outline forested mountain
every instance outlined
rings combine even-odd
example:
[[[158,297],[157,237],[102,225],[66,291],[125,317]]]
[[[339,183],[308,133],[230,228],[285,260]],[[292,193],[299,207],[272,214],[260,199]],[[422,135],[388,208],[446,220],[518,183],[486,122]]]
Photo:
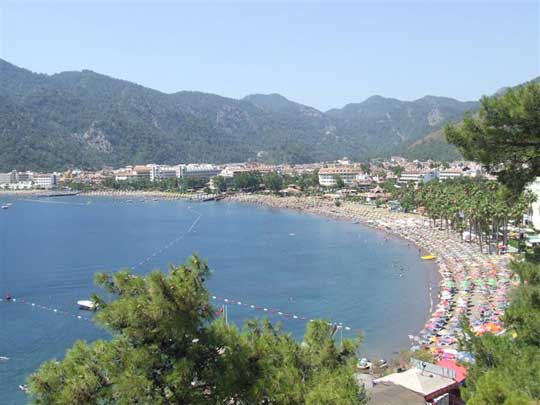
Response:
[[[409,145],[407,148],[403,148],[402,155],[410,159],[416,159],[423,160],[434,159],[450,161],[452,160],[461,159],[462,157],[458,149],[454,145],[447,143],[444,128],[441,128],[433,132]]]
[[[448,122],[461,119],[465,111],[476,108],[477,103],[430,96],[411,102],[407,102],[375,96],[363,102],[324,112],[289,100],[278,94],[248,96],[239,100],[198,92],[182,92],[167,94],[132,83],[98,74],[88,70],[47,75],[30,72],[0,59],[0,170],[20,169],[57,170],[69,167],[94,168],[106,165],[118,166],[130,163],[228,162],[255,159],[268,161],[297,163],[330,160],[345,156],[356,159],[392,152],[419,139]]]
[[[450,98],[429,96],[413,101],[401,101],[396,99],[373,96],[361,103],[349,104],[341,109],[333,109],[326,113],[337,121],[337,131],[344,135],[355,136],[361,139],[372,154],[383,154],[390,150],[398,150],[405,145],[412,143],[439,128],[448,122],[459,121],[467,111],[478,109],[478,102],[461,102]]]
[[[401,154],[407,158],[425,160],[430,159],[451,160],[458,159],[462,157],[457,148],[453,145],[448,143],[443,129],[438,129],[412,143],[405,148],[401,147]],[[491,97],[497,97],[503,95],[510,89],[528,84],[532,82],[540,82],[540,77],[536,77],[530,81],[518,85],[513,87],[504,87],[495,92]],[[477,108],[469,110],[472,113],[476,112]]]

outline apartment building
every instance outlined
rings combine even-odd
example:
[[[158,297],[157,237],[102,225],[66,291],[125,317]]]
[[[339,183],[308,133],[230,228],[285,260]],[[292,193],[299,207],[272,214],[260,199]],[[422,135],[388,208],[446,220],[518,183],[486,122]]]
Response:
[[[324,167],[319,170],[319,185],[326,187],[331,187],[336,185],[336,180],[339,176],[343,181],[345,185],[350,186],[356,181],[358,176],[362,174],[361,168],[351,165],[346,165],[342,166]]]

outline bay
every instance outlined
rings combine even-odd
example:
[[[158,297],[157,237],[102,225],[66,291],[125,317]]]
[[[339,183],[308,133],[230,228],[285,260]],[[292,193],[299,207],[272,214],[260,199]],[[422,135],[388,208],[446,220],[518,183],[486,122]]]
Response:
[[[434,265],[420,261],[417,247],[407,242],[363,226],[292,211],[221,202],[193,203],[182,201],[156,201],[136,199],[90,198],[85,196],[43,199],[0,196],[0,203],[13,203],[9,209],[0,211],[0,297],[9,292],[18,302],[0,302],[0,355],[10,357],[10,361],[0,364],[0,387],[1,403],[18,404],[27,402],[17,386],[44,361],[61,357],[77,339],[92,340],[109,337],[107,333],[78,316],[92,316],[77,309],[76,301],[99,291],[92,282],[96,271],[114,271],[131,266],[137,274],[145,274],[154,269],[166,269],[169,264],[181,264],[194,251],[208,261],[213,273],[208,285],[218,308],[227,297],[229,320],[241,326],[247,318],[266,317],[275,322],[282,322],[284,329],[300,339],[310,318],[324,318],[350,327],[352,331],[343,333],[345,337],[360,329],[365,337],[361,355],[389,357],[396,351],[409,345],[407,335],[418,333],[428,316],[430,303],[429,286],[438,281]],[[290,317],[254,309],[251,305],[290,314]],[[41,304],[46,310],[30,304]]]

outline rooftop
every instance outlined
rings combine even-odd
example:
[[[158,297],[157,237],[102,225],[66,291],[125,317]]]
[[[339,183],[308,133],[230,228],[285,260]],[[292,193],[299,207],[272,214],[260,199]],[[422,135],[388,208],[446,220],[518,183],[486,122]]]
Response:
[[[373,388],[370,392],[370,398],[368,404],[373,405],[395,405],[393,404],[425,405],[426,402],[423,396],[398,385],[390,383],[380,383]]]
[[[394,373],[376,380],[375,383],[389,383],[398,385],[422,395],[426,397],[455,385],[456,381],[450,378],[439,375],[428,371],[424,371],[414,367],[402,373]]]

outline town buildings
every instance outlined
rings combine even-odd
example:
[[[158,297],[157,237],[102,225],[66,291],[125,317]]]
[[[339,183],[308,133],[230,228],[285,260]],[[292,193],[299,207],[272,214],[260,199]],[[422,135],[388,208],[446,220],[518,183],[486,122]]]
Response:
[[[205,163],[175,164],[177,165],[148,164],[130,165],[115,169],[107,167],[97,171],[70,169],[61,176],[55,173],[41,173],[12,171],[0,174],[0,189],[53,188],[70,183],[99,184],[111,178],[117,181],[126,181],[147,180],[152,182],[173,179],[191,178],[210,181],[214,176],[221,176],[230,181],[242,173],[251,173],[256,172],[262,174],[273,172],[288,176],[297,176],[317,173],[319,185],[324,188],[331,188],[336,186],[338,179],[342,180],[345,187],[364,194],[364,198],[382,200],[389,197],[374,186],[386,182],[394,182],[399,185],[414,184],[436,180],[443,181],[464,177],[490,177],[483,173],[480,165],[470,162],[458,161],[443,165],[430,161],[410,161],[397,155],[389,159],[376,159],[364,164],[354,163],[345,158],[334,162],[320,162],[322,163],[272,165],[255,162],[235,163],[220,165]]]
[[[43,189],[51,189],[58,186],[59,176],[57,173],[49,173],[19,172],[15,170],[7,173],[0,173],[0,189],[4,189],[17,190],[34,188]]]

